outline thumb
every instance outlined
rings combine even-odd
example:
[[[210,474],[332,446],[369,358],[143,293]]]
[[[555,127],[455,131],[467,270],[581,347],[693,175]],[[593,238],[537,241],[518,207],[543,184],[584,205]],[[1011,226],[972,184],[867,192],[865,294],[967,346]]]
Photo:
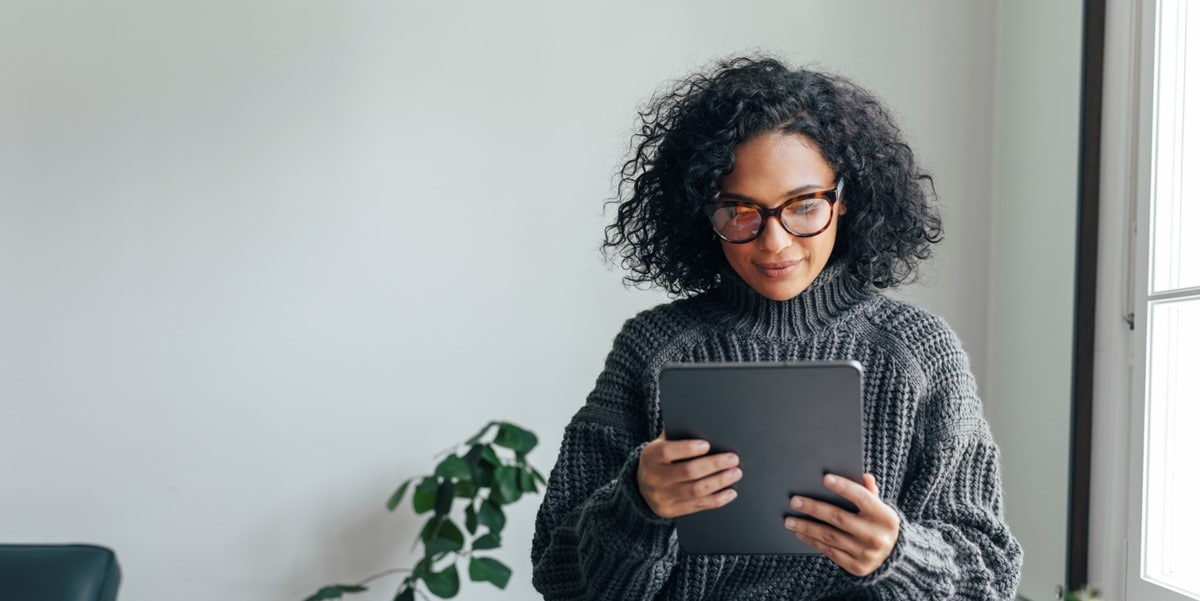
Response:
[[[864,473],[864,485],[873,495],[880,496],[880,491],[878,487],[876,479],[874,475],[869,473]]]

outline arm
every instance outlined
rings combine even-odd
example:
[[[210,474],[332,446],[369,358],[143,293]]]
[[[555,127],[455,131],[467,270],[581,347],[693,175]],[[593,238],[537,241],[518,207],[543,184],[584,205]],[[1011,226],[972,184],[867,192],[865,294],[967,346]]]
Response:
[[[885,599],[935,598],[984,600],[1010,599],[1015,596],[1022,560],[1022,550],[1004,522],[995,446],[988,437],[955,436],[933,445],[923,456],[920,470],[897,510],[900,520],[899,539],[890,557],[878,571],[863,579],[863,583],[876,590]]]
[[[900,519],[899,537],[889,559],[875,572],[860,580],[884,599],[928,598],[985,600],[1014,598],[1023,558],[1022,549],[1005,523],[998,451],[985,420],[965,353],[955,336],[941,320],[931,337],[917,345],[917,363],[925,374],[919,421],[924,431],[913,469],[908,475],[895,508]]]
[[[547,600],[568,599],[651,600],[665,584],[675,565],[677,546],[673,523],[652,514],[640,496],[636,481],[637,459],[641,447],[634,447],[618,462],[617,446],[611,442],[615,432],[603,426],[581,424],[568,429],[557,465],[551,475],[546,495],[537,517],[533,544],[534,586]]]
[[[673,523],[652,513],[640,494],[637,481],[638,460],[645,441],[652,437],[641,373],[647,367],[639,348],[629,322],[617,339],[587,404],[569,423],[536,521],[532,552],[534,587],[549,600],[570,599],[650,600],[662,589],[675,566],[678,550]]]

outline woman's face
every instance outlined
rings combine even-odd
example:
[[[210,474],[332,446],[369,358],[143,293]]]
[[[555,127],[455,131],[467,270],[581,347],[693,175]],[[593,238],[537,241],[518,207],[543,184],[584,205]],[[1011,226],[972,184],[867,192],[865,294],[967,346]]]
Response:
[[[833,188],[836,184],[834,172],[812,140],[801,134],[770,132],[751,139],[734,148],[735,169],[720,181],[721,192],[746,198],[766,208],[774,208],[801,194]],[[765,297],[779,301],[791,299],[803,292],[814,280],[828,262],[834,246],[839,216],[845,213],[845,204],[839,199],[834,208],[832,221],[826,230],[815,236],[803,238],[794,236],[785,230],[776,217],[768,219],[757,238],[749,242],[737,244],[721,240],[724,254],[734,271],[753,289]]]

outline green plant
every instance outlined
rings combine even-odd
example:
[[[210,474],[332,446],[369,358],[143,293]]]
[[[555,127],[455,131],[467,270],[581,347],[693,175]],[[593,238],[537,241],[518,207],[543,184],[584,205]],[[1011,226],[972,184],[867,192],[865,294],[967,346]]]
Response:
[[[508,422],[492,421],[466,441],[442,452],[433,474],[413,477],[403,481],[387,502],[388,511],[395,511],[413,483],[412,506],[417,515],[432,513],[413,544],[424,543],[424,553],[412,569],[393,569],[371,576],[356,584],[336,584],[323,587],[304,601],[320,601],[340,598],[343,594],[363,592],[369,582],[388,575],[406,573],[393,601],[414,601],[416,594],[426,595],[417,588],[420,583],[436,597],[451,598],[460,590],[459,560],[467,560],[467,574],[471,581],[488,582],[503,590],[513,573],[509,567],[494,558],[476,555],[480,551],[499,548],[506,518],[502,507],[515,502],[527,493],[538,493],[538,484],[546,485],[545,478],[527,462],[527,454],[537,445],[537,437],[531,432]],[[455,505],[461,508],[462,521],[457,521],[450,516]]]

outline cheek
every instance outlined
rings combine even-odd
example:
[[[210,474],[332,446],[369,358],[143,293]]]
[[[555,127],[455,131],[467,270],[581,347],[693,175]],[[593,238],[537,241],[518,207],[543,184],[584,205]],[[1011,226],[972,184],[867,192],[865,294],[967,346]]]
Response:
[[[749,254],[749,248],[750,244],[745,244],[739,245],[721,241],[722,250],[725,257],[730,264],[734,265],[742,263],[746,261]]]

